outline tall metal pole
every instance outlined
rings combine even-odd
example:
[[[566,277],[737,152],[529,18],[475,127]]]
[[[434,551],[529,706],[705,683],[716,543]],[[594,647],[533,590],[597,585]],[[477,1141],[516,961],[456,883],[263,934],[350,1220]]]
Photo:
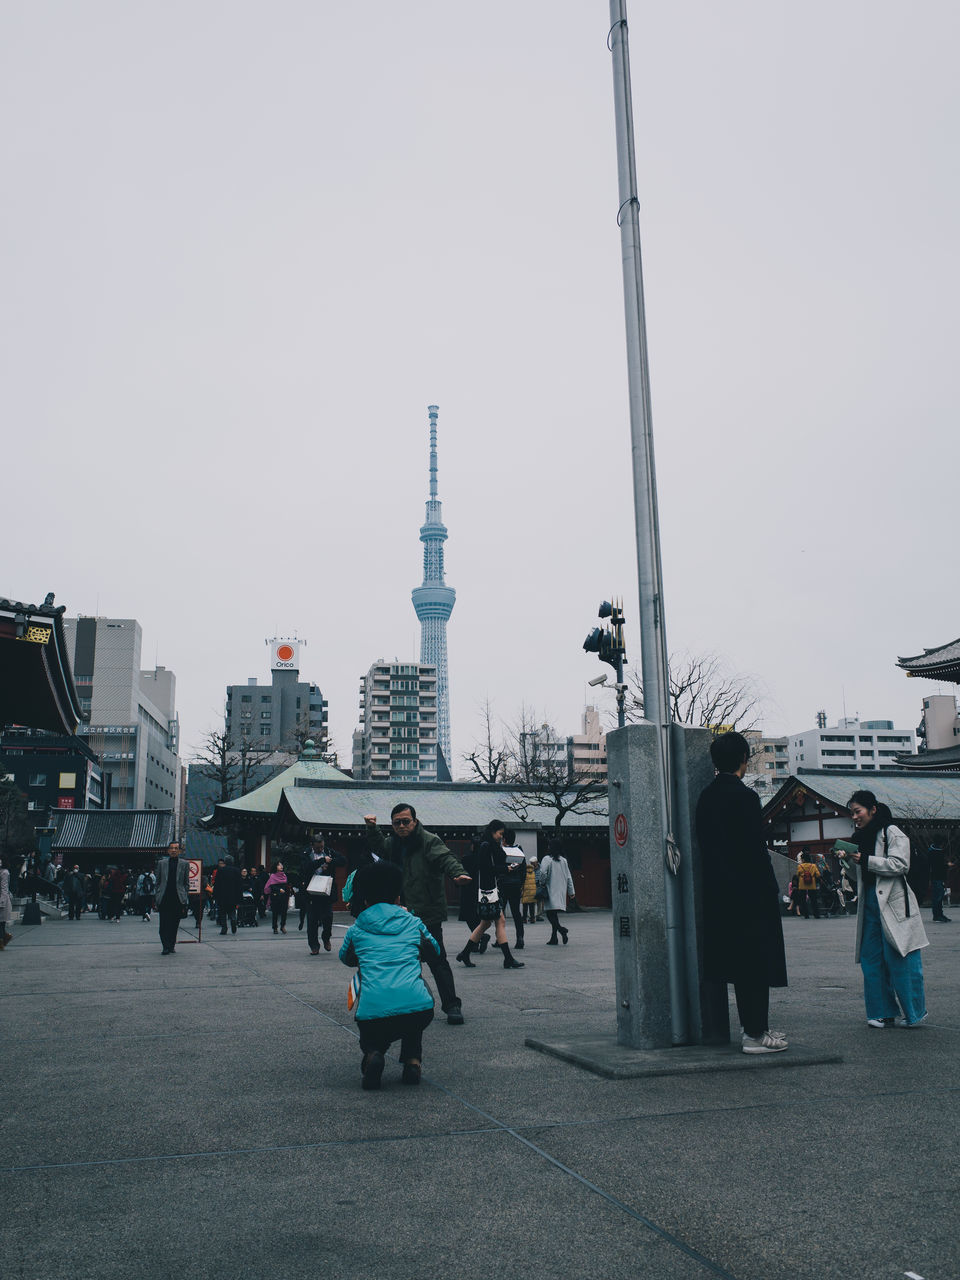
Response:
[[[610,29],[608,41],[613,61],[620,208],[618,214],[621,236],[638,570],[640,634],[644,716],[657,726],[662,758],[661,810],[672,1036],[675,1045],[688,1041],[688,1023],[681,887],[677,878],[679,857],[672,831],[672,773],[668,662],[664,620],[661,562],[641,256],[626,0],[610,0]]]

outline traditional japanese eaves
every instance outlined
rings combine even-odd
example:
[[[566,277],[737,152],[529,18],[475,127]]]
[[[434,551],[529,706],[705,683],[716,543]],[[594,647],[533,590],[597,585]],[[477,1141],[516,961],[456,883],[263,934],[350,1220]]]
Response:
[[[938,648],[926,649],[922,654],[911,657],[899,657],[896,664],[911,677],[920,677],[933,680],[941,680],[960,683],[960,638]]]
[[[64,734],[74,734],[81,719],[80,705],[69,663],[62,620],[65,606],[54,607],[52,592],[41,606],[0,598],[0,725],[17,725]]]
[[[891,809],[895,819],[925,820],[960,824],[960,773],[923,774],[912,771],[884,771],[844,772],[800,769],[788,779],[763,809],[763,818],[768,821],[790,804],[800,789],[842,812],[847,813],[847,803],[853,792],[863,789],[870,790]]]
[[[898,767],[908,771],[925,771],[960,772],[960,746],[949,746],[951,747],[923,751],[918,754],[902,754],[895,757],[896,763]]]
[[[208,828],[233,825],[248,825],[265,829],[287,825],[334,829],[364,829],[364,814],[374,813],[382,824],[388,825],[390,808],[402,800],[413,804],[424,826],[431,830],[473,832],[497,817],[508,825],[553,828],[556,810],[537,802],[536,795],[514,787],[476,783],[406,783],[357,781],[347,777],[330,766],[301,761],[242,798],[215,806],[214,813],[201,821]],[[563,819],[562,830],[606,828],[608,822],[606,794],[596,796],[597,814],[571,812]],[[522,802],[524,818],[504,806],[505,798]]]
[[[52,810],[50,825],[56,830],[52,844],[53,851],[83,851],[119,854],[126,851],[163,851],[175,837],[174,815],[171,810]]]
[[[390,809],[398,802],[408,801],[415,806],[418,817],[427,829],[472,832],[482,828],[493,819],[502,820],[506,826],[554,828],[556,810],[539,802],[536,794],[514,787],[479,783],[409,784],[399,788],[395,783],[351,782],[344,784],[312,784],[303,781],[284,789],[278,816],[281,823],[288,818],[305,827],[335,828],[363,827],[364,814],[375,814],[382,825],[388,825]],[[571,812],[563,818],[562,830],[568,831],[578,828],[603,828],[608,825],[607,796],[600,794],[594,807],[602,811],[597,813]]]

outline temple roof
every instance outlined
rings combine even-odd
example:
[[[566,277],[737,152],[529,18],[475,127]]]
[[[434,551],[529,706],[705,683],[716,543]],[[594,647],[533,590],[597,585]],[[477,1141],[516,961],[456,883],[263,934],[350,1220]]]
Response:
[[[910,676],[938,680],[944,680],[960,683],[960,638],[954,641],[936,648],[926,649],[922,654],[911,657],[899,657],[896,664]]]
[[[960,745],[953,745],[949,747],[923,751],[918,754],[902,754],[895,757],[896,763],[900,768],[911,771],[937,770],[944,771],[960,771]]]
[[[79,850],[105,852],[165,850],[175,836],[174,814],[172,810],[52,810],[49,825],[57,830],[52,843],[53,851]]]
[[[460,828],[474,830],[484,827],[491,819],[502,819],[505,826],[553,828],[557,810],[537,803],[533,795],[525,806],[525,816],[522,820],[503,805],[504,800],[523,799],[523,789],[479,783],[422,784],[398,788],[395,783],[351,782],[321,786],[299,785],[284,789],[279,817],[289,816],[305,826],[330,827],[363,827],[363,814],[376,814],[381,825],[389,826],[389,812],[395,804],[407,799],[415,806],[418,818],[428,830]],[[565,828],[608,826],[607,796],[597,796],[604,812],[595,814],[573,812],[564,817]]]
[[[869,789],[891,809],[895,820],[960,822],[960,774],[951,772],[933,773],[920,773],[910,770],[848,772],[800,769],[788,779],[763,809],[764,820],[774,817],[797,787],[803,787],[807,792],[846,813],[848,800],[855,790]]]
[[[262,785],[236,799],[215,804],[214,812],[199,820],[205,827],[210,828],[220,825],[223,820],[233,817],[272,818],[276,815],[284,788],[294,786],[298,779],[317,782],[350,782],[348,776],[333,766],[321,761],[302,758],[292,765],[278,773]]]
[[[66,606],[54,607],[51,592],[40,606],[0,598],[0,725],[17,725],[73,735],[81,719],[81,710],[70,667],[62,619]]]
[[[502,806],[504,798],[523,797],[523,788],[475,783],[407,783],[358,781],[329,766],[302,760],[240,799],[215,805],[214,812],[200,821],[205,828],[212,829],[239,818],[271,827],[279,816],[308,826],[364,828],[363,814],[375,813],[386,826],[391,808],[401,800],[410,800],[427,829],[477,829],[495,817],[503,818],[505,825],[554,827],[555,809],[536,803],[536,796],[530,795],[526,817],[521,819]],[[566,827],[607,827],[606,794],[598,795],[601,814],[569,813],[564,820]]]

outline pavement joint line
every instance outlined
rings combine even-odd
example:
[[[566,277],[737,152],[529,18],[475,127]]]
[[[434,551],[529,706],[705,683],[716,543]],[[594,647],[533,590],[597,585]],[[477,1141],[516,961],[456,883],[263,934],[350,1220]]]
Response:
[[[306,1143],[293,1143],[240,1148],[167,1153],[58,1162],[50,1162],[28,1165],[0,1166],[0,1174],[21,1174],[35,1172],[54,1172],[85,1168],[117,1166],[210,1158],[231,1158],[241,1156],[319,1150],[335,1148],[439,1139],[451,1137],[478,1136],[503,1132],[503,1126],[490,1126],[447,1130],[424,1133],[397,1134],[362,1138],[335,1139]]]
[[[422,1080],[483,1118],[546,1161],[616,1208],[642,1225],[667,1243],[724,1280],[738,1280],[735,1276],[692,1248],[686,1243],[578,1173],[510,1126],[440,1084],[430,1076],[424,1075]],[[278,982],[272,981],[273,985],[313,1011],[325,1020],[340,1027],[359,1040],[359,1033],[311,1004]]]
[[[431,1085],[482,1117],[488,1120],[521,1144],[601,1198],[642,1225],[667,1243],[724,1280],[737,1280],[734,1275],[697,1251],[677,1237],[574,1170],[513,1128],[428,1077],[424,1077]]]

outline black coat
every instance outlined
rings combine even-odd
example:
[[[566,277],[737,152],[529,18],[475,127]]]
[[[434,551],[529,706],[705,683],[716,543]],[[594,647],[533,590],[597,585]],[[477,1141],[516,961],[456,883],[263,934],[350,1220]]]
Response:
[[[719,774],[700,796],[696,812],[696,830],[701,853],[703,896],[703,978],[723,982],[760,982],[772,987],[787,986],[787,980],[778,887],[762,834],[760,797],[733,774]]]
[[[240,870],[234,865],[227,864],[219,868],[214,882],[213,897],[218,904],[228,908],[235,908],[241,903],[244,885]]]

